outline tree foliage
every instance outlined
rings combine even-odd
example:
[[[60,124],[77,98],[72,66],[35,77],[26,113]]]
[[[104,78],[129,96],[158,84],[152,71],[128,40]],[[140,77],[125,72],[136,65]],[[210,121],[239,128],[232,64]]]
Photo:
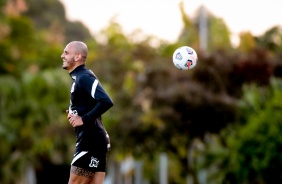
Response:
[[[240,33],[240,41],[238,49],[242,51],[243,52],[247,53],[251,51],[255,48],[256,44],[255,39],[250,32],[244,32]]]
[[[67,104],[68,98],[65,94],[68,88],[68,80],[66,80],[66,76],[62,77],[61,71],[45,71],[39,74],[24,73],[20,80],[10,76],[1,77],[0,84],[5,87],[0,90],[1,99],[0,102],[2,111],[1,116],[0,137],[4,144],[1,148],[1,162],[3,166],[0,173],[1,183],[13,183],[15,179],[17,180],[21,177],[13,178],[16,173],[19,176],[24,173],[26,166],[32,164],[37,168],[44,167],[40,164],[41,159],[53,160],[54,163],[62,163],[67,162],[65,152],[71,151],[68,144],[72,139],[72,130],[65,126],[66,122],[64,120],[65,116],[63,116],[62,110],[67,108]],[[13,171],[13,174],[9,173]]]
[[[229,142],[231,155],[230,159],[232,166],[231,172],[235,175],[236,181],[239,183],[247,182],[248,183],[279,183],[282,181],[282,177],[280,173],[282,160],[280,152],[282,148],[282,140],[280,136],[282,129],[281,120],[282,116],[281,112],[282,108],[281,99],[282,101],[282,85],[281,80],[273,80],[269,89],[261,89],[255,86],[252,86],[245,88],[244,103],[245,101],[244,110],[249,114],[245,114],[245,123],[241,122],[242,126],[238,128],[236,134],[230,138]]]

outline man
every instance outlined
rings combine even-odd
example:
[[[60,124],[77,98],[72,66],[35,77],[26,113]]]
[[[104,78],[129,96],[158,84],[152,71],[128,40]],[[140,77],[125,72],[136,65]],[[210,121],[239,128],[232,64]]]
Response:
[[[106,162],[106,154],[110,147],[109,137],[101,121],[101,115],[113,106],[113,102],[102,87],[94,73],[86,68],[85,64],[88,53],[88,49],[85,43],[78,41],[73,41],[66,46],[61,57],[63,60],[62,68],[68,71],[73,81],[71,89],[71,97],[69,109],[67,110],[69,123],[74,127],[76,135],[76,148],[70,171],[69,184],[102,184],[105,178]]]

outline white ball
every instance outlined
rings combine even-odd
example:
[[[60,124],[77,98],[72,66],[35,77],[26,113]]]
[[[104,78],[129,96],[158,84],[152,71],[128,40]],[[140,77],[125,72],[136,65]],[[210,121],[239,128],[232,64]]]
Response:
[[[173,54],[173,62],[176,67],[181,70],[186,70],[194,68],[196,66],[198,58],[197,55],[196,51],[192,48],[188,46],[183,46],[176,49]]]

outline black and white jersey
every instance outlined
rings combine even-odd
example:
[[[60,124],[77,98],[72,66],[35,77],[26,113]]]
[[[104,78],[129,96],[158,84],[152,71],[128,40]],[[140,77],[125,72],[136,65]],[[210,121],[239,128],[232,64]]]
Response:
[[[93,150],[96,151],[103,151],[109,148],[109,138],[107,133],[101,121],[101,115],[113,106],[113,102],[101,85],[94,73],[86,68],[85,65],[81,65],[71,72],[70,75],[73,81],[70,93],[71,93],[69,113],[77,114],[82,117],[83,125],[81,126],[75,127],[76,139],[76,150],[79,151]]]

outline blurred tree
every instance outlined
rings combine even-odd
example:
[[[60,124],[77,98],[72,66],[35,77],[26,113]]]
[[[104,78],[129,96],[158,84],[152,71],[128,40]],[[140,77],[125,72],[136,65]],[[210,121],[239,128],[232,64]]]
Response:
[[[280,26],[274,26],[265,32],[262,36],[256,37],[257,45],[261,48],[272,52],[275,54],[281,53],[282,45],[282,27]]]
[[[30,54],[30,51],[34,48],[32,44],[34,41],[34,31],[31,22],[25,17],[10,17],[6,18],[6,22],[4,27],[4,31],[6,30],[1,42],[0,41],[1,52],[3,56],[0,60],[0,70],[4,73],[9,73],[15,75],[19,75],[22,68],[26,68],[29,63],[24,62],[25,57]],[[18,61],[21,60],[21,62]]]
[[[207,12],[207,18],[206,16],[207,22],[207,28],[206,26],[207,32],[207,49],[208,53],[212,53],[216,50],[226,50],[231,49],[230,32],[223,19],[215,17],[212,13],[210,13],[204,6],[203,8],[205,9],[203,10]],[[180,5],[180,9],[182,16],[182,20],[184,24],[184,27],[178,39],[177,43],[180,44],[177,46],[187,45],[192,47],[199,51],[199,42],[200,21],[202,21],[201,16],[201,6],[196,12],[195,17],[192,21],[187,14],[186,14],[184,9],[183,2],[181,2]]]
[[[280,135],[282,130],[282,126],[281,122],[282,114],[281,112],[282,108],[281,99],[282,101],[282,84],[281,80],[273,79],[269,89],[261,89],[255,86],[252,86],[245,88],[244,99],[244,105],[242,109],[246,119],[242,126],[237,131],[230,139],[228,142],[230,153],[229,159],[231,162],[230,169],[236,178],[237,183],[260,183],[264,184],[271,183],[278,183],[282,182],[281,170],[282,162],[282,158],[280,153],[282,149],[282,140]]]
[[[8,1],[3,1],[0,3],[5,3],[5,7],[4,5],[3,10],[4,14],[8,15],[9,16],[16,17],[20,16],[22,12],[26,11],[27,8],[25,0],[6,0]]]
[[[181,13],[182,19],[184,26],[183,30],[181,32],[179,37],[177,41],[178,46],[187,45],[191,46],[193,48],[197,49],[199,46],[199,41],[198,30],[191,18],[187,15],[184,8],[184,4],[183,1],[179,4],[179,8]]]
[[[248,53],[254,49],[256,45],[255,39],[250,32],[241,32],[239,36],[240,36],[240,42],[238,48],[238,49],[244,53]]]
[[[40,31],[49,30],[45,33],[48,39],[54,42],[54,41],[65,44],[70,41],[77,40],[85,41],[90,40],[96,42],[94,38],[91,34],[89,30],[85,25],[80,22],[76,21],[77,22],[68,21],[66,17],[65,9],[62,3],[58,0],[26,0],[28,7],[27,11],[23,14],[31,18],[31,20],[35,23],[35,27]]]
[[[34,22],[36,27],[41,28],[48,28],[55,22],[65,23],[66,21],[66,16],[65,9],[63,5],[60,1],[56,0],[26,0],[28,7],[27,12],[26,10],[25,15],[29,16],[33,21]]]
[[[0,0],[0,7],[1,9],[6,5],[7,1],[8,0]],[[0,17],[4,16],[3,15],[3,11],[0,11]]]
[[[0,170],[0,182],[5,184],[8,183],[16,183],[25,172],[27,166],[31,165],[37,169],[44,167],[40,160],[48,160],[51,162],[61,164],[69,161],[71,159],[65,155],[67,151],[69,156],[73,151],[70,142],[74,142],[74,139],[71,126],[66,126],[65,116],[61,109],[67,109],[68,105],[68,96],[65,95],[68,90],[69,83],[68,76],[63,76],[61,70],[55,71],[46,71],[39,74],[32,74],[28,72],[24,73],[20,81],[12,77],[0,77],[0,85],[6,87],[0,89],[0,102],[2,111],[0,115],[1,124],[0,125],[0,134],[1,140],[6,144],[1,146],[1,153],[0,162],[2,166]]]
[[[279,103],[281,99],[282,85],[281,79],[272,78],[270,87],[262,87],[254,84],[248,85],[244,85],[243,95],[242,100],[237,101],[240,109],[238,118],[235,123],[230,124],[218,134],[206,134],[205,138],[200,143],[197,139],[198,145],[194,149],[194,153],[193,158],[194,166],[198,169],[197,173],[204,172],[206,173],[205,181],[209,183],[259,183],[263,184],[270,183],[280,183],[282,178],[280,172],[282,159],[280,155],[281,145],[281,139],[278,137],[281,132],[281,104]]]
[[[5,37],[0,44],[2,56],[0,60],[0,70],[2,74],[11,74],[15,76],[20,76],[23,70],[30,70],[34,71],[43,68],[57,67],[59,62],[61,62],[60,56],[62,51],[61,47],[58,43],[54,42],[46,44],[46,40],[43,40],[40,34],[36,34],[32,24],[27,17],[21,16],[23,17],[12,17],[8,19],[7,26],[9,30],[8,34]]]
[[[236,82],[240,84],[247,83],[256,83],[260,85],[268,85],[270,81],[270,77],[272,76],[274,68],[273,64],[271,60],[271,56],[268,54],[267,50],[261,49],[255,49],[250,52],[249,52],[247,56],[243,57],[240,57],[237,62],[232,74],[233,75],[235,80],[234,82]]]
[[[214,17],[211,17],[210,21],[210,31],[209,48],[213,51],[216,49],[222,49],[226,50],[227,49],[231,49],[230,32],[223,19]]]

